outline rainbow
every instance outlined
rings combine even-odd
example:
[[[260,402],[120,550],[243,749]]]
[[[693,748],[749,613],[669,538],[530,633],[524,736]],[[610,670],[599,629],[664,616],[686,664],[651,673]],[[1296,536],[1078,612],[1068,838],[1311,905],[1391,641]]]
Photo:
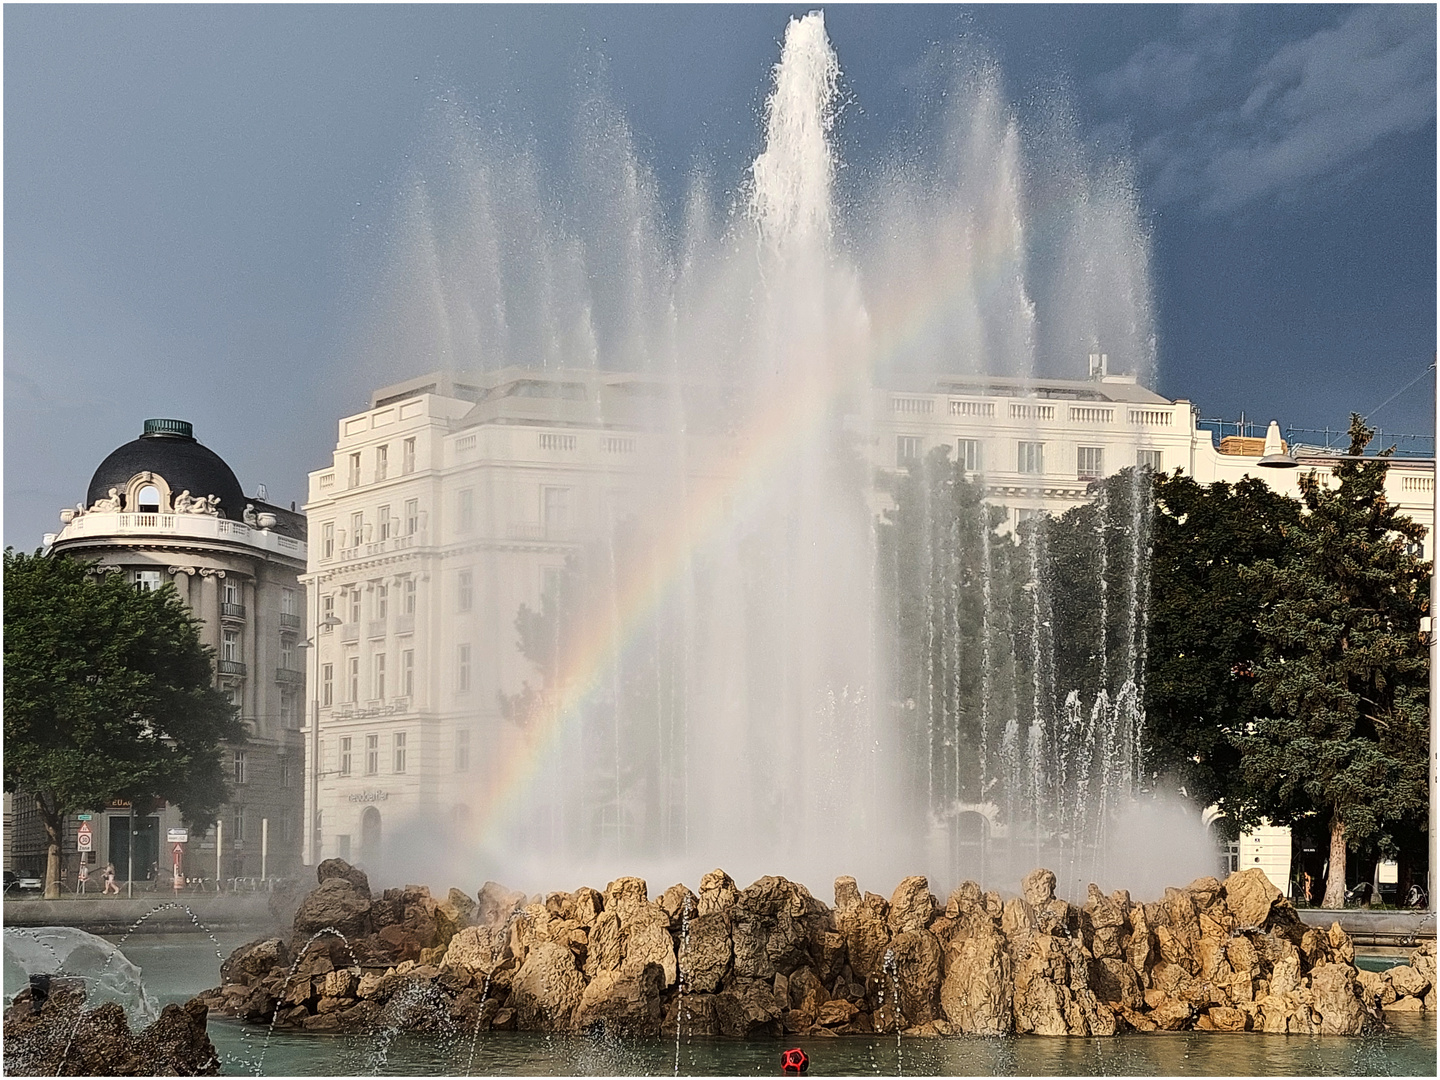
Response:
[[[796,381],[773,395],[738,440],[742,453],[722,475],[709,476],[687,490],[681,505],[661,522],[645,564],[618,584],[614,618],[588,620],[584,635],[571,649],[552,696],[532,719],[530,730],[509,746],[489,784],[479,811],[479,839],[484,844],[495,840],[506,808],[524,792],[549,752],[577,724],[587,707],[608,684],[607,675],[684,578],[693,556],[724,531],[732,513],[759,499],[771,477],[820,431],[842,399],[871,389],[873,372],[880,363],[919,342],[977,284],[969,266],[960,265],[951,274],[930,279],[928,288],[912,290],[875,330],[876,350],[854,349],[850,357],[822,375]],[[999,257],[985,279],[996,284],[1015,263]],[[998,255],[1009,246],[993,237],[985,247],[988,255]]]

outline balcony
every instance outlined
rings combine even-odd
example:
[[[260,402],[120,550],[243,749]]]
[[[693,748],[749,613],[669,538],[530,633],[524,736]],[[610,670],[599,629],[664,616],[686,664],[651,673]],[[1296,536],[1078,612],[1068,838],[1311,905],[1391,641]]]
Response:
[[[271,530],[252,528],[241,522],[203,514],[135,513],[90,511],[72,517],[56,539],[57,545],[76,540],[159,536],[224,544],[238,544],[260,549],[304,562],[306,558],[306,544]]]
[[[342,642],[349,643],[358,641],[359,637],[359,624],[356,622],[350,622],[340,625],[340,638]]]
[[[279,617],[281,630],[300,630],[302,626],[302,617],[296,614],[284,613],[282,612]]]
[[[246,618],[246,607],[242,604],[226,602],[222,602],[220,606],[220,613],[223,618],[242,620]]]
[[[235,676],[244,677],[247,671],[246,664],[240,661],[234,660],[221,659],[217,661],[217,673],[223,676]]]
[[[303,685],[305,678],[304,670],[299,670],[281,667],[276,669],[276,682],[282,685],[292,686]]]
[[[397,634],[409,634],[414,632],[415,626],[415,615],[413,614],[401,614],[396,617],[396,630]]]
[[[386,636],[387,626],[386,620],[382,618],[370,620],[367,625],[367,637],[372,638],[382,638]]]

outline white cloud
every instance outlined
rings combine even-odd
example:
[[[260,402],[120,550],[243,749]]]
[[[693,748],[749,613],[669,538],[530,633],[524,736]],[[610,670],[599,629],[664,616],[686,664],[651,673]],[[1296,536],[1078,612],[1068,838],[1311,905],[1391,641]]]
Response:
[[[1435,120],[1436,108],[1436,12],[1430,7],[1381,5],[1350,10],[1333,25],[1267,50],[1261,57],[1242,57],[1245,34],[1231,19],[1183,20],[1178,41],[1147,42],[1126,64],[1098,80],[1098,89],[1115,107],[1152,110],[1152,131],[1142,141],[1138,155],[1157,201],[1191,201],[1207,212],[1224,213],[1265,197],[1292,195],[1307,185],[1356,173],[1373,147],[1388,136],[1412,132]]]

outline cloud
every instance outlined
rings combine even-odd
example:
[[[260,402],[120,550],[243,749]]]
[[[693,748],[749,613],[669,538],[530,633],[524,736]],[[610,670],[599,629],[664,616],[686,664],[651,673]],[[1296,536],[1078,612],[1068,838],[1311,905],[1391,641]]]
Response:
[[[1097,79],[1097,90],[1112,107],[1141,110],[1139,163],[1157,202],[1191,202],[1203,212],[1223,214],[1266,197],[1291,196],[1311,185],[1350,176],[1365,168],[1367,153],[1386,137],[1407,134],[1433,122],[1436,114],[1435,15],[1434,8],[1381,5],[1351,10],[1335,24],[1261,50],[1246,47],[1248,28],[1238,25],[1234,9],[1210,19],[1187,15],[1174,39],[1148,42],[1119,68]]]

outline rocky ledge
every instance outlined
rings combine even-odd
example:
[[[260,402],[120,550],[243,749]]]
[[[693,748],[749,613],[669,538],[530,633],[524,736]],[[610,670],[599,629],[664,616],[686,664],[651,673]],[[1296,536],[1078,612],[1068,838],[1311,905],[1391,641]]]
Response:
[[[790,1033],[820,1036],[899,1031],[912,1035],[995,1034],[1108,1035],[1126,1031],[1186,1030],[1357,1034],[1383,1022],[1383,1011],[1434,1009],[1435,943],[1414,951],[1410,964],[1379,974],[1356,970],[1352,943],[1336,923],[1327,931],[1304,927],[1292,907],[1257,869],[1200,879],[1149,904],[1091,886],[1083,907],[1054,897],[1055,874],[1036,869],[1009,900],[967,881],[941,905],[922,876],[905,878],[889,898],[859,891],[852,877],[837,878],[833,909],[784,877],[764,877],[742,890],[720,869],[703,876],[698,897],[678,883],[651,901],[645,881],[624,876],[601,892],[588,887],[529,898],[488,882],[475,899],[455,888],[441,901],[417,885],[372,895],[365,874],[338,859],[319,866],[319,886],[300,903],[290,939],[270,938],[241,946],[221,967],[222,985],[201,997],[216,1012],[291,1029],[360,1031],[381,1025],[423,1031],[510,1029],[581,1033],[725,1035],[739,1038]]]
[[[85,990],[79,979],[53,977],[37,1008],[32,984],[18,993],[4,1015],[4,1070],[7,1075],[172,1076],[220,1075],[220,1060],[206,1032],[207,1006],[194,998],[183,1006],[168,1003],[155,1022],[139,1033],[132,1033],[121,1005],[111,1002],[85,1012]]]

